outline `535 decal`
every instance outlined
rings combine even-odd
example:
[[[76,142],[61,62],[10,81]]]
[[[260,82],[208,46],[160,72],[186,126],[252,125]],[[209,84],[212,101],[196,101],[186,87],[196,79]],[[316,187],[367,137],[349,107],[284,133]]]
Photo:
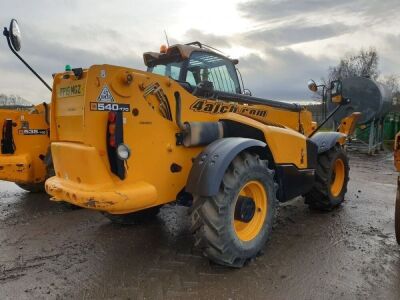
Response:
[[[95,102],[91,102],[90,105],[90,110],[93,111],[115,111],[130,112],[130,106],[129,104],[115,103]]]
[[[19,129],[18,132],[21,135],[47,135],[48,132],[47,129]]]

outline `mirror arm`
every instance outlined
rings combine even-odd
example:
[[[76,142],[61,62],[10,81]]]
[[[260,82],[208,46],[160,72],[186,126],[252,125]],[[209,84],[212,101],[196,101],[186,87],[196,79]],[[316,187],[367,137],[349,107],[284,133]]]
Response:
[[[324,125],[344,104],[346,104],[350,103],[350,99],[346,99],[346,102],[343,104],[338,105],[326,118],[312,133],[307,137],[310,138]]]
[[[3,34],[6,37],[8,45],[10,49],[17,57],[41,82],[52,92],[52,89],[37,72],[20,56],[13,48],[11,44],[9,31],[8,31],[6,27],[4,27]]]

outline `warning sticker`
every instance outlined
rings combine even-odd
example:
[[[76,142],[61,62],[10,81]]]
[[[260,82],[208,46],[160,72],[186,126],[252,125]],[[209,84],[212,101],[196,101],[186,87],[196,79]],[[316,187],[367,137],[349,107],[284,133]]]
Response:
[[[100,94],[97,99],[98,102],[115,102],[115,101],[107,85],[105,85],[102,90]]]

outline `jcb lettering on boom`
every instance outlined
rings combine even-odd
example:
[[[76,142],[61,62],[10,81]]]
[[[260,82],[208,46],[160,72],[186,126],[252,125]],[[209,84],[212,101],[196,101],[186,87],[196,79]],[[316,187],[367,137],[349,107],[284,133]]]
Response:
[[[213,101],[207,100],[199,99],[191,105],[190,109],[196,112],[203,112],[213,114],[221,114],[230,112],[242,114],[247,114],[262,117],[266,117],[268,112],[267,110],[253,108],[253,107],[236,103],[230,103],[219,101]]]

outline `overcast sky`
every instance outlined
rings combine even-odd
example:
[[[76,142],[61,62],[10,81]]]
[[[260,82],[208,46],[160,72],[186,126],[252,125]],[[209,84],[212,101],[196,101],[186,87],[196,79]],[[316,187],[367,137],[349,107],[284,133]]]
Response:
[[[312,78],[317,80],[326,75],[329,66],[337,64],[340,57],[363,48],[376,47],[380,56],[380,68],[383,75],[400,74],[400,0],[258,0],[244,1],[232,0],[172,1],[148,0],[144,1],[124,0],[103,1],[99,0],[37,0],[33,1],[15,0],[10,1],[0,0],[0,25],[8,27],[10,18],[16,18],[19,22],[23,36],[21,55],[50,83],[52,73],[63,71],[66,64],[76,67],[88,67],[93,64],[116,64],[144,70],[142,53],[146,51],[158,51],[160,44],[165,43],[163,29],[167,31],[170,41],[184,43],[197,40],[218,48],[233,58],[239,58],[239,66],[246,86],[257,96],[285,100],[298,100],[311,98],[306,86],[308,79]],[[0,69],[2,73],[0,84],[0,93],[17,94],[35,103],[50,100],[50,93],[16,58],[9,50],[3,37],[0,43]]]

